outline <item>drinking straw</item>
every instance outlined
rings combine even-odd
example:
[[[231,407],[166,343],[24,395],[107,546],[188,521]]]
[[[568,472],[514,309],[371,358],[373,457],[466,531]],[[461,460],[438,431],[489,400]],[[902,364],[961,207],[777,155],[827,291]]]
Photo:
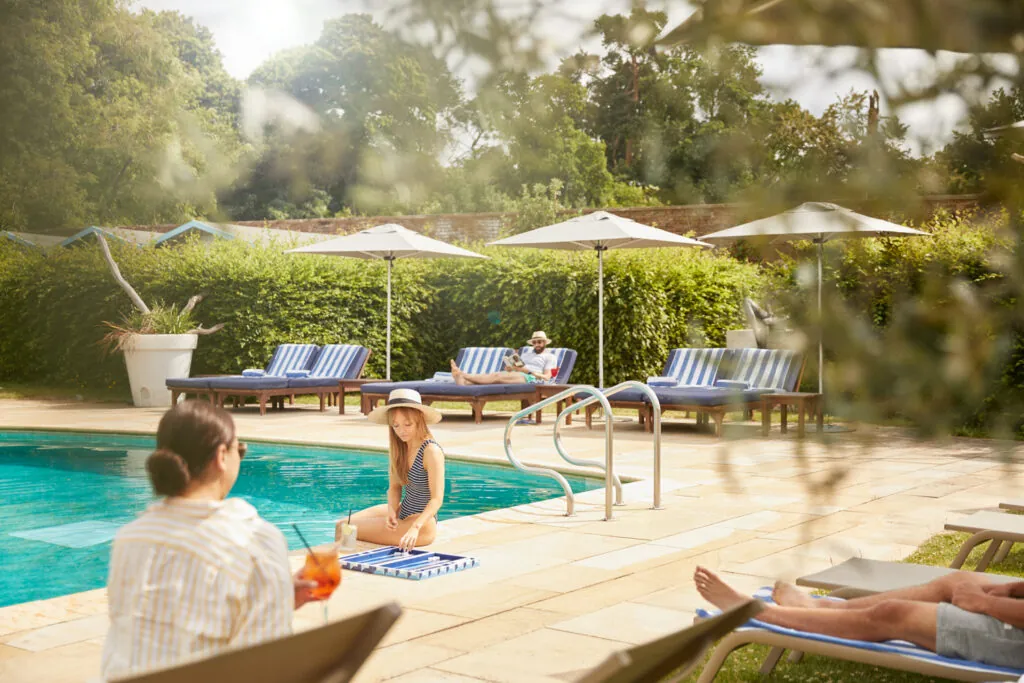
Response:
[[[347,524],[349,524],[350,526],[352,513],[352,508],[351,506],[348,515]]]
[[[317,565],[325,575],[328,573],[321,563],[319,559],[299,529],[296,523],[293,523],[292,526],[305,546],[309,554],[313,558]]]

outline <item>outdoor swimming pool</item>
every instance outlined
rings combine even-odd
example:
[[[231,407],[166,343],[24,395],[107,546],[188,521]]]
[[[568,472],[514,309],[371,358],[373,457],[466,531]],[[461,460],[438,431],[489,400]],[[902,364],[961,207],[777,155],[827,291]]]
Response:
[[[0,606],[47,598],[102,587],[106,579],[111,541],[117,529],[131,520],[153,500],[145,472],[145,461],[154,446],[153,438],[123,435],[28,432],[0,432]],[[297,523],[311,544],[333,541],[334,522],[349,511],[384,502],[387,485],[387,460],[384,454],[328,448],[251,443],[233,494],[253,503],[263,517],[281,527],[292,550],[302,547],[290,524]],[[448,460],[446,501],[439,517],[445,519],[561,496],[561,489],[551,480],[524,474],[512,469]],[[567,476],[575,493],[601,486],[603,482]]]

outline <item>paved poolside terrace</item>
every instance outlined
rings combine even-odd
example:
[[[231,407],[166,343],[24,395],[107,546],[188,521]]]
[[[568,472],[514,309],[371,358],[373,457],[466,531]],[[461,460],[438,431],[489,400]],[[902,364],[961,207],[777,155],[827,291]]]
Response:
[[[625,506],[615,508],[615,520],[603,521],[603,489],[578,495],[576,517],[566,518],[564,499],[554,500],[442,522],[440,539],[432,549],[476,556],[481,566],[461,573],[418,582],[347,572],[329,607],[333,620],[395,599],[405,613],[359,675],[357,681],[497,681],[509,683],[568,680],[563,674],[595,665],[611,652],[688,625],[701,602],[689,579],[697,563],[716,568],[739,587],[751,591],[778,578],[790,579],[854,557],[899,560],[957,516],[993,506],[1020,489],[1019,468],[1007,464],[1007,457],[1021,463],[1019,445],[968,439],[922,443],[896,428],[861,427],[853,432],[800,442],[792,432],[763,439],[753,424],[728,426],[723,441],[695,431],[692,422],[666,420],[663,441],[663,510],[651,510],[652,440],[634,421],[616,423],[616,471],[639,480],[625,485]],[[107,625],[105,589],[0,609],[0,679],[6,683],[83,681],[98,678],[100,654]],[[386,427],[370,424],[360,415],[341,416],[302,406],[260,417],[255,409],[234,411],[241,438],[379,448],[386,444]],[[0,427],[154,432],[162,411],[86,403],[0,400]],[[468,413],[451,412],[433,431],[450,456],[506,462],[502,445],[505,419],[486,413],[483,425],[474,425]],[[552,446],[550,417],[542,424],[516,428],[516,453],[526,462],[562,465]],[[566,448],[578,457],[603,458],[603,433],[577,423],[564,430]],[[317,605],[296,612],[296,630],[319,625],[323,615]]]

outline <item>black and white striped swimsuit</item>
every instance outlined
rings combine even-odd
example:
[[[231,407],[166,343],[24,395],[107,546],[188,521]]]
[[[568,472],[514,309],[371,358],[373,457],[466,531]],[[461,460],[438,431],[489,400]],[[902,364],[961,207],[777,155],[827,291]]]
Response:
[[[404,519],[410,516],[422,513],[429,502],[431,496],[427,472],[423,463],[424,452],[428,444],[433,444],[441,448],[433,439],[427,439],[420,447],[411,466],[407,476],[408,482],[405,486],[399,512],[399,519]]]

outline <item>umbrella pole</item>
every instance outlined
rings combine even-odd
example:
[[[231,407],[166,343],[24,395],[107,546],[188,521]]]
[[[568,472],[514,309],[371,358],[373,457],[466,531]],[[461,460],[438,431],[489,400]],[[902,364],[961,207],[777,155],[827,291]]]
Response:
[[[386,325],[386,380],[391,381],[391,326],[392,304],[392,269],[393,257],[386,258],[387,266],[387,302]]]
[[[822,399],[818,400],[823,400],[824,388],[823,345],[823,334],[824,330],[823,321],[823,306],[822,301],[823,279],[823,248],[824,238],[819,238],[817,241],[818,252],[817,257],[817,287],[818,285],[817,297],[819,320],[819,347],[818,351],[819,369],[819,394],[822,394]]]
[[[599,318],[599,356],[598,360],[599,364],[599,388],[604,389],[604,369],[603,348],[604,344],[603,331],[603,257],[604,247],[598,245],[597,249],[598,255],[598,273],[599,295],[599,306],[598,310]],[[608,415],[608,420],[612,417]]]

